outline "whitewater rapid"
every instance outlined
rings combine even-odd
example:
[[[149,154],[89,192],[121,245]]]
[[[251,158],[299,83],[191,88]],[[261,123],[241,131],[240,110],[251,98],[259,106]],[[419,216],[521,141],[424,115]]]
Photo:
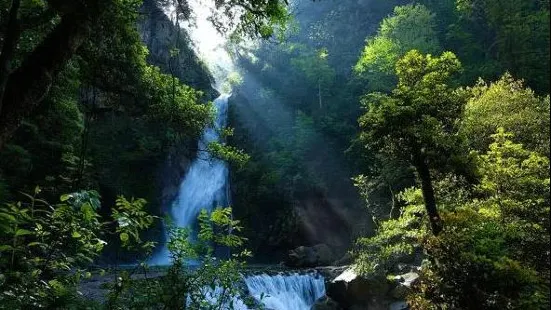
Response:
[[[324,278],[320,275],[316,274],[301,274],[295,273],[289,274],[269,275],[265,274],[246,277],[245,282],[250,293],[254,298],[263,303],[267,309],[282,310],[310,310],[314,303],[325,294]]]

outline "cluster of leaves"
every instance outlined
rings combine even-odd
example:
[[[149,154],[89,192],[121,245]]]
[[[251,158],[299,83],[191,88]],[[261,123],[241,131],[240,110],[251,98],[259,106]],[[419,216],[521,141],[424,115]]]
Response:
[[[82,191],[61,196],[60,203],[53,205],[39,198],[40,188],[36,187],[33,196],[26,194],[28,202],[7,203],[0,206],[0,216],[2,220],[0,227],[0,285],[1,289],[0,300],[3,306],[14,309],[31,308],[60,308],[75,303],[79,299],[76,288],[80,278],[92,276],[86,269],[101,252],[105,244],[102,234],[109,232],[109,223],[101,221],[98,211],[100,207],[99,193],[92,191]],[[113,216],[118,221],[113,232],[123,239],[125,234],[138,232],[151,226],[154,218],[142,212],[144,200],[128,201],[120,196],[117,206],[113,210]],[[126,247],[144,250],[151,249],[151,245],[137,238],[125,244]]]
[[[114,284],[109,299],[110,306],[115,309],[133,309],[137,308],[160,309],[180,309],[184,307],[188,309],[230,309],[240,304],[253,305],[254,301],[244,291],[241,272],[245,266],[244,258],[250,256],[250,252],[241,249],[246,239],[238,235],[242,228],[239,221],[232,218],[232,208],[218,208],[209,213],[203,209],[198,217],[199,229],[197,236],[193,235],[189,227],[170,227],[168,248],[171,258],[171,264],[166,275],[159,278],[149,278],[138,280],[134,280],[127,274]],[[215,252],[221,252],[232,253],[224,258],[216,257]]]
[[[234,165],[239,168],[243,168],[249,160],[250,156],[242,150],[230,145],[224,144],[226,143],[210,142],[207,147],[209,154],[216,157],[228,162],[232,163]]]
[[[398,195],[398,199],[406,204],[398,218],[382,221],[378,227],[376,236],[370,237],[362,237],[357,240],[353,253],[356,258],[356,267],[359,273],[382,276],[389,272],[400,263],[412,263],[421,250],[421,239],[428,233],[427,228],[423,221],[423,201],[421,193],[418,189],[411,188],[405,190]]]
[[[197,18],[205,18],[209,20],[220,33],[229,35],[235,40],[241,40],[244,38],[257,38],[255,37],[267,38],[284,33],[287,29],[290,16],[287,10],[288,0],[227,0],[215,1],[209,16],[197,16],[193,9],[189,4],[187,0],[159,0],[160,4],[173,6],[176,10],[178,20],[193,20]]]
[[[550,136],[549,129],[549,96],[539,97],[530,89],[525,87],[522,81],[515,79],[507,72],[497,81],[489,84],[480,79],[474,87],[466,89],[470,94],[461,122],[460,134],[464,136],[470,144],[468,147],[474,150],[483,151],[487,148],[491,141],[491,136],[500,126],[509,132],[515,132],[517,141],[521,142],[526,149],[549,155],[549,144],[546,138]],[[471,139],[467,137],[479,137],[479,139]]]
[[[148,214],[145,209],[146,201],[143,199],[131,199],[129,202],[124,196],[119,196],[116,201],[116,206],[112,211],[111,217],[118,223],[115,231],[119,236],[122,243],[122,247],[126,249],[135,249],[138,245],[140,249],[146,252],[151,252],[155,244],[152,242],[143,242],[140,237],[140,233],[153,225],[155,218],[154,216]]]
[[[442,51],[438,38],[436,28],[436,23],[434,14],[423,5],[417,4],[416,5],[396,6],[392,15],[382,21],[377,35],[367,40],[364,50],[354,68],[355,72],[363,79],[367,82],[371,90],[391,90],[396,83],[396,79],[394,75],[394,68],[397,61],[404,56],[406,52],[415,49],[422,53],[435,54]]]

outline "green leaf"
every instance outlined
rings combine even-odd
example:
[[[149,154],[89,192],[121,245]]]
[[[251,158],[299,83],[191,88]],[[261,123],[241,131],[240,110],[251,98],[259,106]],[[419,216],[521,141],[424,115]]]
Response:
[[[1,217],[11,222],[15,222],[16,220],[16,218],[12,215],[7,213],[1,212],[0,213],[0,217]]]
[[[24,229],[18,229],[15,234],[15,236],[21,236],[28,235],[32,234],[32,232],[28,230]]]
[[[72,233],[72,237],[75,238],[80,238],[81,236],[81,234],[79,232],[75,231]]]
[[[131,222],[129,218],[124,216],[122,216],[116,220],[118,221],[120,227],[125,227],[129,225],[130,225]]]
[[[127,242],[129,238],[129,235],[126,233],[121,233],[120,236],[120,240],[123,242]]]
[[[14,250],[12,249],[14,248],[10,245],[0,245],[0,252],[5,252]]]

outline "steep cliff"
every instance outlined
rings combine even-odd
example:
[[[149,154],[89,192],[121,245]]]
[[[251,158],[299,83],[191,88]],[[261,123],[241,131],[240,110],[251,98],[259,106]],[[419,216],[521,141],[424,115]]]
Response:
[[[210,101],[218,96],[217,91],[213,89],[214,79],[204,64],[198,57],[192,47],[192,42],[186,30],[179,27],[167,16],[156,0],[144,0],[142,8],[143,17],[138,25],[140,34],[149,51],[148,62],[159,67],[163,72],[172,74],[182,82],[204,93],[203,101]],[[195,155],[197,143],[196,139],[190,139],[183,144],[172,146],[166,153],[165,159],[157,173],[157,182],[160,186],[156,196],[160,198],[158,202],[163,212],[166,208],[174,198],[177,193],[179,184],[188,167],[190,161]]]

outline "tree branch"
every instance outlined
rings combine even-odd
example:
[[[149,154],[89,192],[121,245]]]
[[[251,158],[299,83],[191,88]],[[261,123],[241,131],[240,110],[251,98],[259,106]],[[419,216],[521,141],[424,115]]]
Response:
[[[0,150],[14,133],[24,118],[29,115],[41,102],[49,91],[53,80],[73,55],[88,35],[96,14],[86,16],[81,13],[74,15],[66,15],[62,17],[61,21],[55,28],[33,51],[24,61],[22,65],[9,76],[6,85],[2,102],[2,111],[0,115]]]

